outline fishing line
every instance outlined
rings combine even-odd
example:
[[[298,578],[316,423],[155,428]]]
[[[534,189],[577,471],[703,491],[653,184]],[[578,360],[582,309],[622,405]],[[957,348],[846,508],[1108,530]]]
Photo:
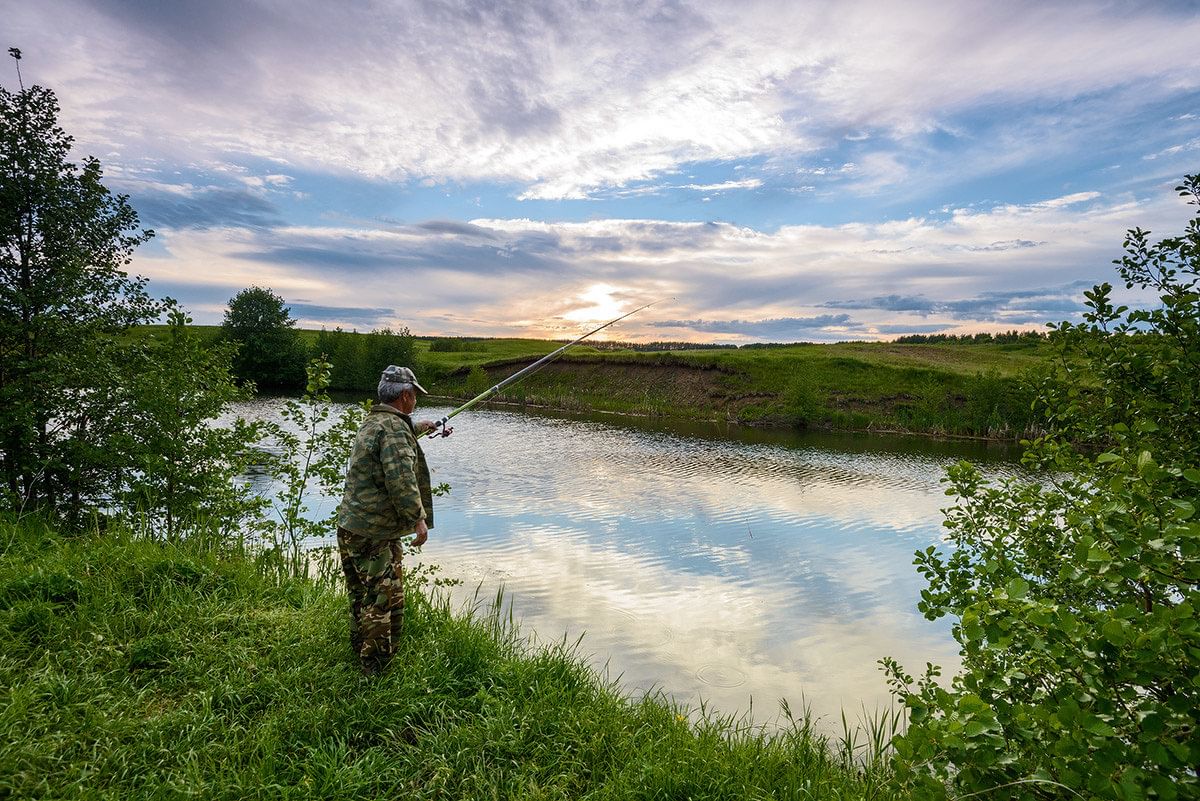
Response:
[[[568,343],[530,365],[522,369],[463,404],[435,422],[432,428],[417,434],[418,438],[428,435],[435,436],[446,436],[445,425],[451,418],[496,395],[503,389],[532,374],[548,364],[572,347],[589,337],[620,321],[662,301],[660,300],[649,303],[608,322]]]

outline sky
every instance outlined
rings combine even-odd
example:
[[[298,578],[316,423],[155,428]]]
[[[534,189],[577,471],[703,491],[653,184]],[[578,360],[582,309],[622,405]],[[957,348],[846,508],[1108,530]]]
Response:
[[[20,47],[23,79],[55,90],[78,156],[99,157],[110,189],[125,194],[155,237],[137,252],[130,270],[149,278],[152,291],[178,299],[199,323],[218,323],[230,297],[249,285],[268,286],[286,300],[301,327],[406,328],[419,335],[568,337],[650,301],[661,302],[604,333],[611,339],[737,343],[890,339],[903,334],[1044,328],[1047,322],[1080,319],[1084,291],[1103,280],[1119,284],[1113,265],[1129,227],[1177,235],[1193,211],[1171,189],[1200,165],[1200,4],[1117,2],[607,2],[313,2],[309,0],[0,0],[4,47]],[[0,84],[17,89],[16,70],[8,60]]]

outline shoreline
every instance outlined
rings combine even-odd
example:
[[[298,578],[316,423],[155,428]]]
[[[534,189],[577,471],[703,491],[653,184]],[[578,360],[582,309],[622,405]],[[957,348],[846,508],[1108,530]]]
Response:
[[[681,422],[704,423],[716,426],[728,426],[753,430],[783,432],[797,432],[812,431],[821,433],[879,435],[914,438],[938,441],[958,441],[1000,444],[1018,446],[1026,437],[999,437],[980,435],[925,431],[907,429],[868,427],[844,427],[817,425],[800,427],[770,420],[742,421],[734,419],[710,417],[701,419],[679,415],[669,415],[632,411],[607,410],[593,407],[583,408],[571,408],[549,404],[501,400],[488,400],[479,405],[484,408],[494,406],[516,409],[529,409],[567,414],[591,414],[643,420],[656,420],[666,422]],[[468,397],[430,393],[425,398],[459,404],[472,400]]]

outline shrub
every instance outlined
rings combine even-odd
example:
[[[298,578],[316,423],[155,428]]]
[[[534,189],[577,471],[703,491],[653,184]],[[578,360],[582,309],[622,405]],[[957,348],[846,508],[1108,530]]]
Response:
[[[1079,797],[1108,799],[1193,798],[1200,795],[1200,680],[1200,524],[1193,518],[1200,491],[1200,214],[1182,235],[1151,244],[1140,228],[1129,232],[1118,272],[1128,288],[1153,289],[1162,303],[1155,309],[1130,311],[1112,304],[1107,283],[1086,293],[1089,310],[1082,325],[1058,325],[1051,340],[1058,368],[1038,389],[1050,433],[1032,443],[1025,461],[1043,477],[990,484],[968,463],[949,471],[950,492],[959,498],[945,522],[955,549],[947,554],[933,547],[918,553],[916,564],[929,583],[918,606],[931,619],[952,615],[963,660],[962,672],[943,688],[932,665],[917,683],[893,660],[884,660],[891,683],[911,714],[909,732],[895,740],[898,774],[916,799],[987,793],[989,798],[1061,797],[1065,788]],[[1200,201],[1200,176],[1188,176],[1180,190],[1194,204]]]

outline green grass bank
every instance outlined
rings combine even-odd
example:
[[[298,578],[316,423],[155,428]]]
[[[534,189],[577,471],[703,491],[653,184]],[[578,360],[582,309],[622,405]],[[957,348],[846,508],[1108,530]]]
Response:
[[[0,523],[0,798],[577,799],[850,799],[894,797],[879,762],[853,764],[802,723],[771,736],[732,721],[712,718],[696,723],[662,699],[628,700],[581,663],[569,647],[529,649],[504,616],[489,609],[463,615],[410,590],[406,632],[394,669],[379,680],[361,677],[345,643],[345,600],[339,591],[309,581],[268,579],[234,547],[155,543],[120,532],[67,538],[39,524]]]
[[[750,348],[656,352],[600,351],[582,344],[539,373],[504,391],[498,400],[578,411],[586,410],[731,422],[757,425],[1015,439],[1032,434],[1037,424],[1028,382],[1046,363],[1046,342],[1034,340],[1011,343],[932,343],[928,344],[856,343],[769,346]],[[481,340],[463,343],[472,348],[461,352],[430,352],[426,341],[418,340],[417,357],[434,393],[456,398],[472,397],[559,344],[533,340]]]
[[[780,345],[645,352],[580,344],[549,367],[501,393],[497,401],[573,411],[593,411],[768,426],[976,437],[1014,440],[1038,433],[1028,379],[1045,366],[1049,346],[1044,339],[1023,338],[1013,341],[902,343],[862,342]],[[546,340],[415,337],[394,354],[362,333],[325,334],[338,352],[324,354],[335,362],[333,389],[373,393],[381,360],[415,361],[421,382],[434,394],[454,399],[470,398],[564,343]],[[320,331],[302,330],[297,333],[311,356],[320,355]],[[217,336],[218,326],[196,326],[204,336]]]

